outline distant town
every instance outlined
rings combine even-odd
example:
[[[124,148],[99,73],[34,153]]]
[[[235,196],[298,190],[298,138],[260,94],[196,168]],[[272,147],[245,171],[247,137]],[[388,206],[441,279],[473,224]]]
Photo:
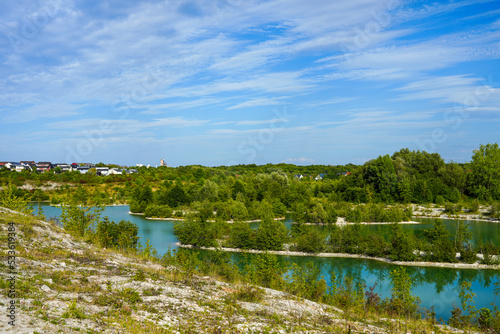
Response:
[[[112,164],[106,165],[102,163],[95,164],[91,163],[53,163],[45,161],[44,162],[26,161],[21,161],[19,162],[0,162],[0,169],[7,169],[11,171],[20,172],[26,171],[31,172],[43,173],[51,171],[55,173],[70,172],[76,171],[82,174],[93,173],[101,176],[114,175],[131,174],[139,172],[136,169],[128,167],[122,167]],[[160,166],[171,167],[166,164],[164,159],[160,159]],[[136,168],[141,167],[151,167],[150,165],[136,164]]]

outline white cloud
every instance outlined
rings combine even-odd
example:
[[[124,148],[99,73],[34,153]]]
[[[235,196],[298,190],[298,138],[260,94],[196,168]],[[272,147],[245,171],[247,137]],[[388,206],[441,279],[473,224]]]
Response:
[[[279,99],[265,98],[261,98],[259,99],[254,99],[240,103],[236,105],[227,108],[227,110],[241,109],[244,108],[260,106],[279,105],[283,104],[284,103],[277,100]]]
[[[451,76],[433,77],[427,79],[418,81],[407,84],[397,90],[403,92],[399,100],[411,100],[434,99],[444,102],[451,102],[471,107],[480,107],[497,106],[500,101],[500,88],[496,88],[489,86],[487,82],[482,79],[461,75],[455,75]]]

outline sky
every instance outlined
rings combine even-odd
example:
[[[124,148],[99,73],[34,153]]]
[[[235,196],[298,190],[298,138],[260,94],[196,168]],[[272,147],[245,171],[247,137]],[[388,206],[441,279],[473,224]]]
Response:
[[[350,163],[359,164],[403,148],[438,153],[447,161],[469,162],[474,150],[482,144],[500,142],[500,1],[479,1],[283,0],[149,0],[45,0],[37,1],[17,0],[0,2],[0,161],[102,162],[125,165],[148,164],[155,166],[163,159],[171,166],[198,164],[207,166],[278,163],[339,165]]]

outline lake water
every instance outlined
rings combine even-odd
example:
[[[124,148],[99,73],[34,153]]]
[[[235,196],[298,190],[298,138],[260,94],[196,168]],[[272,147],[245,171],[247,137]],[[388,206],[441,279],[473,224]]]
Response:
[[[421,307],[426,308],[434,307],[438,318],[449,319],[453,306],[461,306],[458,287],[463,280],[472,282],[472,291],[476,294],[474,306],[478,309],[485,307],[492,309],[493,305],[500,306],[500,298],[494,294],[494,282],[500,281],[500,272],[492,270],[459,269],[427,267],[405,267],[412,278],[413,285],[412,294],[421,298]],[[390,274],[397,266],[372,260],[345,258],[322,258],[310,256],[282,256],[283,260],[292,263],[296,263],[300,266],[304,266],[307,262],[311,261],[319,268],[326,281],[330,283],[330,273],[334,272],[336,277],[349,276],[353,277],[355,281],[360,282],[368,287],[376,285],[374,292],[379,293],[382,298],[389,297],[391,293]],[[123,220],[129,220],[139,227],[140,242],[144,245],[148,239],[161,256],[170,248],[177,249],[177,240],[173,233],[173,221],[148,220],[141,216],[135,215],[129,215],[129,206],[112,206],[106,208],[103,214],[116,222]],[[469,222],[475,239],[485,241],[491,240],[495,245],[500,245],[500,224],[484,222]],[[59,217],[61,209],[56,207],[41,205],[45,217]],[[404,228],[412,229],[416,231],[431,227],[432,220],[421,219],[423,225],[404,225]],[[252,255],[243,256],[235,253],[233,257],[236,261],[252,259]],[[456,221],[452,220],[445,220],[446,225],[453,233]],[[384,231],[391,226],[386,225],[370,226],[375,232],[379,227]]]

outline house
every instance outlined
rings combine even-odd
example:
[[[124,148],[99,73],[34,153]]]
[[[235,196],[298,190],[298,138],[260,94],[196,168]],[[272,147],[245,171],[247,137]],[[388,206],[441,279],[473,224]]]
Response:
[[[96,167],[96,174],[98,175],[105,176],[109,174],[109,167]]]
[[[295,175],[293,176],[298,179],[302,179],[304,176],[300,174]]]
[[[16,163],[15,167],[15,171],[18,172],[26,171],[30,171],[31,169],[30,167],[25,165],[19,164]]]
[[[35,170],[36,168],[36,163],[33,161],[20,161],[20,164],[26,167],[25,169],[31,171]]]
[[[111,168],[113,169],[110,169],[108,175],[121,175],[122,173],[122,169],[115,168]]]
[[[37,165],[36,166],[37,172],[44,172],[49,171],[52,167],[52,166],[51,162],[39,162],[35,164]]]
[[[336,173],[336,175],[341,176],[345,176],[350,175],[350,173],[345,171],[341,172]]]
[[[316,181],[321,180],[327,175],[323,173],[322,174],[318,174],[315,178]]]
[[[86,174],[90,169],[90,167],[86,166],[78,166],[76,170],[82,174]]]
[[[21,172],[25,170],[26,170],[25,166],[24,166],[17,162],[9,162],[4,165],[12,171]]]
[[[64,163],[55,163],[57,164],[53,164],[54,169],[55,168],[59,167],[61,169],[61,173],[62,172],[72,171],[73,169],[71,165]]]
[[[129,169],[128,172],[130,174],[137,173],[139,172],[135,169]]]

